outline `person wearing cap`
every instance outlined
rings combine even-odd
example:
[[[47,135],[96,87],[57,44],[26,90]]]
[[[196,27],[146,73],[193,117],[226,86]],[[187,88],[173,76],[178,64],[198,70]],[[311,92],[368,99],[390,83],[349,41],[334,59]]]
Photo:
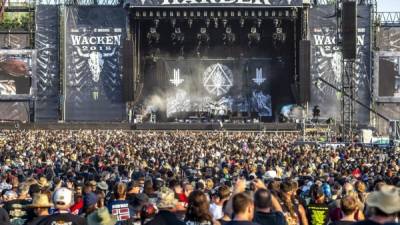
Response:
[[[46,217],[36,225],[55,225],[53,224],[62,225],[85,225],[87,224],[85,219],[81,217],[71,214],[69,210],[71,206],[73,203],[73,193],[70,189],[66,188],[60,188],[55,191],[53,195],[53,200],[54,206],[57,211],[52,215]]]
[[[179,220],[175,214],[173,213],[178,202],[173,191],[170,189],[166,187],[162,187],[159,192],[158,195],[157,208],[158,206],[159,211],[154,217],[153,219],[146,223],[146,225],[168,225],[172,224],[177,225],[185,225],[185,223]]]
[[[84,208],[83,206],[84,211],[83,216],[85,217],[92,213],[92,212],[96,211],[97,207],[98,197],[96,193],[90,192],[91,193],[87,193],[83,196]]]
[[[37,216],[33,218],[33,220],[27,222],[27,225],[35,225],[39,224],[42,220],[48,216],[49,216],[49,209],[54,206],[50,203],[48,196],[44,194],[36,194],[33,200],[32,204],[28,205],[27,208],[32,208],[35,214]]]
[[[398,219],[400,211],[400,188],[390,185],[383,185],[379,191],[375,191],[369,194],[366,199],[367,211],[370,212],[370,216],[365,220],[353,224],[355,225],[370,225],[393,224],[398,224]]]

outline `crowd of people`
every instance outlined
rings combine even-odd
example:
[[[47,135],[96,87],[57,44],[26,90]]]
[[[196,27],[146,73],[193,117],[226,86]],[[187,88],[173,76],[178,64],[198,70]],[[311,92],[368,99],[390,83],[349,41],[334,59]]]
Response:
[[[64,130],[31,130],[27,131],[0,131],[0,225],[134,225],[138,224],[159,225],[254,225],[348,225],[352,224],[363,225],[399,224],[400,210],[400,149],[382,149],[355,144],[346,146],[338,145],[322,145],[298,142],[301,136],[297,133],[261,132],[201,132],[187,131],[151,132],[82,130],[78,131]]]

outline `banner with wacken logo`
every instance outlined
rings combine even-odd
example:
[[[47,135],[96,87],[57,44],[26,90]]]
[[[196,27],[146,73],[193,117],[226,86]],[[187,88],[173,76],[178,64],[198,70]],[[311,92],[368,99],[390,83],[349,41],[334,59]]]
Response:
[[[310,109],[318,105],[321,111],[321,117],[326,118],[340,119],[341,111],[341,93],[322,81],[325,81],[341,90],[342,64],[342,53],[337,41],[337,25],[335,6],[318,6],[311,9],[310,13],[311,55],[312,53],[311,70],[311,76],[312,80],[311,87],[311,96]],[[355,63],[355,79],[356,99],[369,106],[370,86],[371,77],[370,68],[370,63],[371,59],[370,55],[371,49],[370,43],[371,15],[371,10],[369,6],[358,6],[357,9],[357,53]],[[365,109],[355,103],[356,111],[356,116],[358,121],[369,121],[369,112]]]
[[[65,110],[65,117],[67,121],[122,121],[125,117],[125,105],[123,101],[122,85],[121,50],[123,41],[126,36],[126,31],[125,27],[126,19],[125,11],[121,8],[109,7],[90,7],[80,6],[66,8],[67,15],[66,24],[66,65]]]

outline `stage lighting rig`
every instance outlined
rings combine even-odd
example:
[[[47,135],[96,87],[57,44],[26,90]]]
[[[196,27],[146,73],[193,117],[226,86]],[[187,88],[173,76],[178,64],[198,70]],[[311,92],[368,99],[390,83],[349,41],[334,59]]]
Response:
[[[182,44],[184,41],[184,35],[181,31],[180,27],[175,27],[175,29],[173,33],[171,35],[172,44],[175,45]]]
[[[214,18],[214,27],[217,28],[218,28],[218,18]]]
[[[151,27],[149,32],[147,34],[147,38],[148,44],[149,46],[153,46],[153,45],[158,43],[160,39],[160,35],[157,31],[155,27]]]
[[[197,41],[198,39],[197,48],[197,53],[200,57],[200,50],[203,48],[207,48],[210,37],[208,33],[207,32],[207,28],[205,27],[201,27],[200,29],[200,33],[197,34]]]
[[[224,43],[224,45],[231,45],[235,42],[236,38],[236,36],[233,32],[232,34],[232,30],[230,26],[228,26],[227,28],[226,26],[225,33],[223,35],[222,39]]]
[[[158,27],[160,20],[158,19],[154,19],[153,23],[154,23],[155,28],[159,28]]]
[[[224,29],[225,28],[226,28],[228,21],[227,19],[223,19],[222,21]]]
[[[273,26],[274,24],[275,31],[272,36],[273,40],[274,46],[278,46],[276,45],[280,43],[285,43],[286,39],[286,35],[287,34],[283,33],[283,29],[281,24],[281,20],[277,19],[274,19],[273,22]]]
[[[240,23],[240,27],[243,28],[245,23],[245,19],[243,18],[241,18],[239,22]]]
[[[205,21],[206,28],[210,28],[209,27],[211,20],[208,18],[206,18]]]
[[[262,23],[262,19],[258,18],[260,19],[257,19],[257,27],[260,28]]]
[[[171,19],[171,24],[173,28],[175,27],[176,23],[176,19],[174,18]]]
[[[249,39],[248,43],[249,47],[250,47],[259,43],[261,39],[261,37],[260,33],[257,32],[257,29],[254,25],[253,28],[252,26],[249,34],[248,32],[248,41]]]
[[[191,28],[193,24],[193,19],[189,18],[188,20],[188,24],[189,28]]]

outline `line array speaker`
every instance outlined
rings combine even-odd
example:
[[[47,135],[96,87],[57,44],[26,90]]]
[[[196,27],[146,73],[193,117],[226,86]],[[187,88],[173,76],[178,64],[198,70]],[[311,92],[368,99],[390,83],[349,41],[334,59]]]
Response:
[[[300,99],[300,104],[305,104],[305,103],[310,101],[311,89],[310,91],[311,85],[310,63],[311,59],[310,46],[310,41],[308,40],[301,40],[299,46],[299,84],[300,82],[299,88],[300,96],[299,101]]]
[[[343,58],[346,59],[354,59],[356,58],[357,38],[357,10],[356,1],[352,1],[348,0],[343,2],[342,17],[342,31],[343,37],[342,41],[343,45]]]
[[[133,75],[134,77],[133,70],[133,42],[130,40],[125,40],[123,43],[123,49],[122,53],[123,59],[123,98],[125,102],[132,101],[134,101],[134,82]]]

